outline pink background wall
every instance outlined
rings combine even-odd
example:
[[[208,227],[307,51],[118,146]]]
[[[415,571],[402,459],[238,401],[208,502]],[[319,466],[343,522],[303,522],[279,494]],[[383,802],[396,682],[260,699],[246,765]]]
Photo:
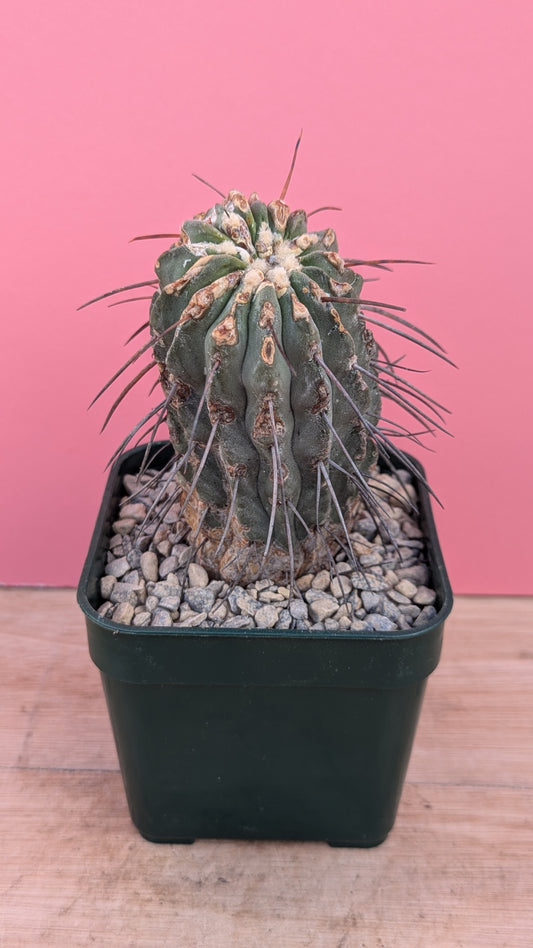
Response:
[[[71,585],[78,579],[105,480],[104,464],[130,423],[144,413],[147,381],[102,437],[97,433],[111,400],[87,413],[87,403],[124,358],[123,341],[145,317],[145,303],[109,309],[104,304],[76,313],[78,304],[106,289],[150,277],[158,243],[127,244],[135,234],[174,230],[184,218],[211,205],[211,193],[191,176],[193,170],[223,189],[257,190],[268,200],[280,194],[298,131],[303,125],[304,137],[288,200],[292,207],[340,204],[344,212],[313,218],[318,226],[335,225],[344,256],[400,255],[433,260],[435,267],[399,269],[371,288],[385,300],[407,305],[411,317],[440,339],[459,366],[459,372],[434,363],[426,387],[451,408],[454,439],[439,436],[436,453],[419,452],[446,510],[436,515],[454,590],[469,593],[533,593],[530,527],[532,467],[530,404],[531,352],[531,184],[532,180],[531,79],[531,3],[402,0],[320,4],[272,0],[269,4],[124,0],[98,0],[81,6],[68,0],[30,1],[6,10],[3,21],[2,90],[7,96],[3,121],[3,304],[0,379],[4,420],[0,495],[3,507],[0,582]]]

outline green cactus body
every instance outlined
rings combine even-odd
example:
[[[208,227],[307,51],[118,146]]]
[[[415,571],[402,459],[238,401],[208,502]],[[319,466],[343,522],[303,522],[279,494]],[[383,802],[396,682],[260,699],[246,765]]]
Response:
[[[163,389],[168,399],[167,422],[177,456],[185,459],[177,475],[182,488],[183,513],[197,537],[198,556],[210,572],[231,581],[247,582],[264,573],[279,580],[329,563],[328,545],[342,534],[338,509],[348,512],[357,493],[356,479],[346,476],[346,451],[363,476],[376,460],[376,445],[368,435],[368,425],[378,424],[380,400],[375,364],[377,346],[357,307],[362,279],[343,264],[332,229],[308,233],[306,214],[301,210],[291,213],[282,199],[265,206],[254,193],[249,200],[233,190],[224,201],[183,226],[179,240],[155,264],[160,286],[151,303],[150,324]]]

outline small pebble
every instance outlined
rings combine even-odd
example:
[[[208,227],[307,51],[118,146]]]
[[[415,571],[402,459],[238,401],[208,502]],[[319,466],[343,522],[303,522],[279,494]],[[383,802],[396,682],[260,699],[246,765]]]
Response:
[[[97,611],[100,616],[104,618],[108,618],[113,611],[113,607],[112,603],[108,601],[104,601],[98,608]]]
[[[191,587],[207,587],[209,584],[209,577],[207,572],[204,567],[193,562],[189,566],[188,572],[189,582]]]
[[[364,573],[356,572],[352,572],[351,576],[353,588],[360,590],[367,590],[377,592],[388,590],[388,585],[385,580],[369,572]]]
[[[346,576],[339,575],[331,580],[330,587],[331,594],[336,598],[342,600],[352,589],[352,584],[350,579]]]
[[[301,592],[305,592],[310,589],[313,579],[313,574],[306,574],[296,579],[296,584]]]
[[[257,628],[273,628],[279,619],[280,610],[270,603],[259,608],[254,615],[255,624]]]
[[[114,522],[112,526],[113,531],[120,536],[124,536],[132,532],[137,522],[132,518],[122,518],[119,520]]]
[[[384,598],[378,611],[393,622],[398,623],[402,617],[402,613],[400,611],[400,607],[393,602],[386,598]]]
[[[165,514],[164,521],[168,525],[177,523],[180,519],[180,507],[177,505],[173,505],[167,513]]]
[[[396,591],[411,600],[417,592],[417,586],[408,579],[402,579],[395,587]]]
[[[192,587],[185,590],[184,596],[185,600],[188,604],[195,612],[200,613],[204,612],[207,614],[213,607],[215,600],[215,596],[211,589],[203,587]]]
[[[361,593],[361,599],[363,607],[367,613],[373,613],[378,612],[382,602],[382,597],[380,594],[371,591],[363,590]]]
[[[339,576],[343,576],[352,572],[352,566],[349,562],[336,561],[336,571]]]
[[[224,620],[228,617],[229,610],[228,606],[226,602],[216,603],[216,601],[213,608],[209,614],[209,618],[212,619],[220,625],[224,624]]]
[[[367,616],[367,621],[370,627],[376,631],[383,631],[387,632],[392,631],[396,631],[396,627],[395,623],[384,615],[379,613],[374,613]]]
[[[114,603],[121,603],[128,602],[135,606],[138,604],[138,598],[136,593],[130,584],[116,582],[111,591],[110,601]]]
[[[393,590],[388,590],[388,595],[391,600],[396,603],[400,605],[409,605],[411,600],[396,589],[391,589]]]
[[[308,608],[305,602],[299,599],[296,599],[291,602],[289,609],[290,614],[297,622],[304,623],[308,622]]]
[[[122,482],[127,494],[131,495],[137,492],[139,483],[138,475],[130,474],[124,474]]]
[[[377,533],[377,528],[374,522],[371,518],[363,518],[357,522],[357,533],[362,536],[363,540],[373,540]]]
[[[172,618],[170,613],[165,609],[158,607],[152,615],[152,622],[151,624],[155,627],[172,627]]]
[[[433,605],[428,605],[423,608],[420,613],[416,620],[414,621],[413,625],[418,628],[430,623],[434,619],[436,615],[436,610]]]
[[[258,580],[253,584],[259,593],[269,588],[273,585],[271,581],[267,579]]]
[[[415,604],[424,606],[427,605],[431,605],[435,602],[436,594],[434,590],[422,585],[418,589],[414,596],[412,598]]]
[[[113,575],[106,575],[100,578],[100,592],[102,599],[106,600],[110,599],[111,594],[113,587],[117,581],[117,577]]]
[[[150,581],[157,582],[159,577],[158,566],[158,561],[157,554],[153,551],[147,551],[142,553],[140,561],[140,568],[143,576],[146,581]]]
[[[399,608],[401,614],[409,620],[413,621],[419,616],[420,612],[420,607],[414,605],[410,605],[406,606],[402,604]]]
[[[140,563],[142,552],[140,549],[134,548],[128,552],[126,557],[130,566],[133,571],[138,571],[140,568]]]
[[[172,546],[170,551],[171,555],[176,556],[178,561],[178,566],[181,567],[186,565],[189,559],[190,555],[190,548],[185,544],[177,543]]]
[[[178,612],[180,605],[180,596],[167,596],[163,597],[159,600],[159,606],[172,612]]]
[[[123,576],[129,571],[130,567],[127,558],[124,556],[117,559],[115,559],[106,566],[105,571],[106,575],[110,575],[120,579]]]
[[[176,594],[176,583],[161,581],[162,582],[155,583],[152,589],[149,590],[151,595],[155,596],[159,599],[165,596],[171,596]]]
[[[225,621],[224,626],[226,628],[251,628],[250,622],[250,618],[248,616],[234,615],[236,616],[231,616]]]
[[[382,560],[382,556],[380,552],[376,551],[376,552],[362,554],[359,558],[360,565],[364,567],[368,567],[381,564]]]
[[[166,556],[163,560],[159,565],[159,575],[162,580],[166,579],[170,573],[173,573],[178,567],[178,558],[175,556]]]
[[[311,588],[304,593],[304,598],[307,603],[310,603],[322,598],[328,594],[324,591]]]
[[[116,605],[113,614],[113,621],[121,624],[130,625],[134,616],[134,606],[131,602],[121,602]]]
[[[146,516],[147,511],[145,505],[141,503],[131,503],[124,505],[121,509],[121,519],[133,519],[134,523],[142,523]]]
[[[350,618],[353,612],[350,603],[343,603],[338,609],[336,613],[334,614],[334,618],[340,621],[342,619],[346,618]]]
[[[209,582],[208,587],[212,591],[216,598],[219,596],[224,594],[227,590],[227,584],[222,580],[213,580]]]
[[[395,570],[400,578],[407,578],[417,585],[422,585],[427,583],[429,579],[429,568],[424,564],[418,563],[408,567],[399,567]]]
[[[165,540],[169,540],[169,535],[170,531],[168,526],[164,524],[160,524],[160,525],[156,527],[154,534],[154,542],[157,544]]]
[[[320,590],[324,591],[328,589],[330,585],[331,578],[330,574],[328,570],[321,570],[314,576],[311,583],[311,587],[316,590]]]
[[[278,622],[276,624],[275,629],[288,629],[292,627],[293,621],[292,617],[290,613],[287,609],[280,610]]]
[[[204,625],[207,619],[207,612],[202,612],[200,613],[195,613],[189,614],[183,619],[180,618],[180,620],[176,625],[176,627],[198,627]]]
[[[234,612],[249,616],[254,616],[260,605],[257,600],[250,595],[242,594],[236,597],[229,596],[230,606]]]
[[[325,619],[333,616],[339,607],[338,601],[331,596],[324,595],[309,603],[309,615],[314,622],[323,622]]]
[[[270,589],[259,592],[259,600],[266,603],[271,603],[283,601],[285,597],[281,594]]]

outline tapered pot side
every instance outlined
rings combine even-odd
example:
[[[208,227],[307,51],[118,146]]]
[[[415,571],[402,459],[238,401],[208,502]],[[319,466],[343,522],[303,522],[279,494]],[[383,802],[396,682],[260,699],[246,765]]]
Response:
[[[104,619],[96,611],[100,604],[99,581],[105,569],[106,549],[121,496],[123,474],[139,472],[145,447],[129,451],[112,467],[78,590],[78,603],[85,614],[91,658],[100,670],[132,820],[146,838],[159,842],[189,842],[197,838],[325,840],[333,845],[372,846],[383,841],[393,825],[412,746],[427,678],[439,662],[444,623],[452,608],[452,595],[439,545],[427,490],[418,483],[420,517],[436,599],[437,615],[426,627],[395,633],[221,628],[134,628]],[[163,467],[173,449],[156,444],[153,465]]]

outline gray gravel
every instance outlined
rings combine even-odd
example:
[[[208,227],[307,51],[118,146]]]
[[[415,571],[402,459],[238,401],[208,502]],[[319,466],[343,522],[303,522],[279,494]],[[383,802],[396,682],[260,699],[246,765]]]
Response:
[[[304,629],[329,632],[368,631],[385,634],[424,626],[437,615],[436,598],[425,553],[425,541],[416,516],[397,497],[406,491],[411,499],[417,498],[409,471],[398,471],[396,476],[377,474],[382,504],[388,514],[389,537],[381,537],[373,520],[363,510],[350,536],[353,558],[341,549],[332,568],[299,577],[293,591],[264,577],[246,587],[230,587],[222,580],[210,577],[205,568],[193,561],[175,504],[165,511],[161,522],[141,529],[148,509],[160,493],[159,504],[164,504],[167,495],[163,479],[159,484],[150,470],[139,479],[132,475],[124,476],[125,497],[113,526],[104,574],[100,580],[101,604],[97,612],[107,619],[133,627],[188,628]]]

